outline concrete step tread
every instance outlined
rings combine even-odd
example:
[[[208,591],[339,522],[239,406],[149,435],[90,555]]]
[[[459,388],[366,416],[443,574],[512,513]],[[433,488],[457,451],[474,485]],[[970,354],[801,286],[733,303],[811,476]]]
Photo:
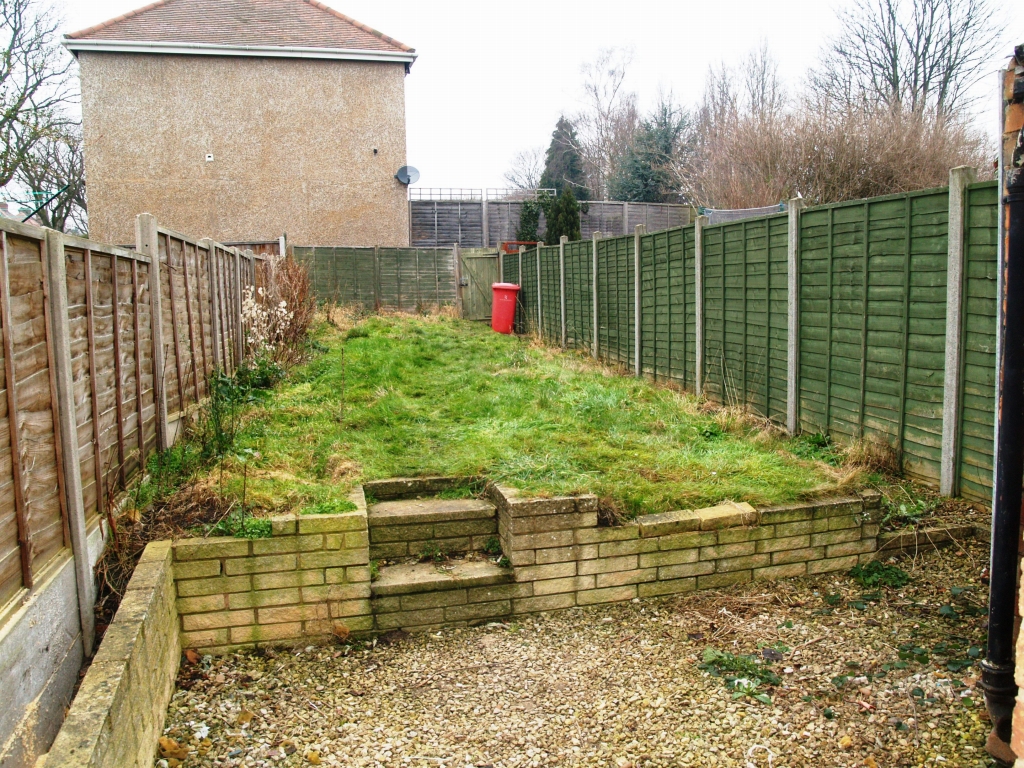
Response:
[[[489,561],[464,561],[455,563],[422,563],[388,566],[381,569],[378,579],[371,583],[371,591],[374,596],[409,594],[500,584],[511,582],[513,575],[512,569],[500,567]]]
[[[482,499],[421,499],[386,501],[374,504],[368,507],[368,526],[373,527],[378,526],[457,521],[489,518],[495,515],[495,505]]]

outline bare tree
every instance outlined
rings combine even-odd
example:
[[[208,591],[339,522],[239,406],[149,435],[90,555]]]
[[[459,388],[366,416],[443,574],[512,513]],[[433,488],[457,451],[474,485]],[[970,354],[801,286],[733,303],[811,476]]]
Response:
[[[515,153],[509,168],[504,174],[505,180],[514,188],[524,190],[533,190],[538,188],[545,164],[545,151],[543,147],[535,147]]]
[[[8,185],[37,142],[68,122],[63,109],[75,92],[68,76],[72,65],[71,58],[59,43],[58,31],[59,23],[52,13],[36,0],[0,0],[0,125],[0,187]]]
[[[815,91],[787,100],[770,56],[763,48],[748,58],[738,74],[724,67],[709,72],[703,100],[697,111],[693,133],[683,147],[693,149],[676,157],[677,182],[685,197],[695,204],[716,208],[749,208],[776,204],[799,194],[813,203],[827,203],[945,185],[950,168],[961,164],[977,166],[981,178],[991,173],[986,136],[972,128],[965,114],[936,114],[935,108],[922,111],[877,100],[848,99],[842,91]]]
[[[826,49],[820,69],[811,76],[811,86],[819,95],[826,94],[834,101],[879,103],[916,112],[931,110],[938,116],[954,114],[969,106],[967,92],[984,73],[985,65],[999,39],[999,27],[995,8],[989,0],[856,0],[851,8],[839,12],[844,32]]]
[[[779,74],[778,63],[770,51],[766,41],[762,41],[761,45],[749,53],[742,70],[742,79],[747,113],[764,124],[771,124],[783,115],[787,104],[787,95]]]
[[[593,199],[603,199],[607,196],[608,180],[619,159],[631,144],[639,123],[636,94],[625,89],[625,81],[633,55],[631,49],[603,49],[595,61],[582,67],[585,108],[571,119],[578,133],[579,146],[578,150],[584,162],[584,167]]]
[[[31,207],[41,206],[37,214],[44,226],[61,231],[82,234],[87,234],[86,191],[82,147],[81,125],[72,125],[62,130],[55,130],[37,142],[17,171],[15,179],[17,183],[28,191],[35,202]]]

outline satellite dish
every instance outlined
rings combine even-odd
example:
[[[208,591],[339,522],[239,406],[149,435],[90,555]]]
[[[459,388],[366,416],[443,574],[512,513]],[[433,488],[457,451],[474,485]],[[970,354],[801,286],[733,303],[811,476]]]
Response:
[[[420,172],[415,167],[409,166],[403,166],[396,172],[395,177],[398,181],[405,185],[415,184],[420,179]]]

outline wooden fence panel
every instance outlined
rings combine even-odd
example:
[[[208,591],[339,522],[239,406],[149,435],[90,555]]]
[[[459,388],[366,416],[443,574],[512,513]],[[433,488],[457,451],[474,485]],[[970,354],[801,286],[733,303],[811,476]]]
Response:
[[[703,283],[702,289],[704,305],[704,342],[705,346],[703,379],[705,396],[709,399],[721,403],[727,403],[725,352],[726,348],[725,288],[725,230],[723,225],[705,227],[703,231]]]
[[[542,308],[541,314],[542,322],[541,335],[547,341],[555,345],[561,345],[561,308],[560,267],[559,258],[561,249],[557,246],[545,246],[540,249],[541,286]]]
[[[801,427],[811,431],[826,431],[850,441],[872,436],[893,445],[902,455],[906,471],[924,480],[937,481],[940,469],[947,254],[948,191],[934,190],[806,210],[801,217],[801,400]]]
[[[598,343],[601,357],[610,362],[626,366],[633,366],[634,299],[634,236],[598,240]]]
[[[453,248],[394,248],[295,246],[291,249],[295,259],[309,269],[315,294],[319,300],[372,307],[379,306],[413,312],[432,306],[454,303],[456,299],[456,283]]]
[[[592,342],[593,330],[592,285],[592,240],[584,240],[565,244],[565,264],[567,345],[572,348],[590,351]],[[515,257],[506,256],[504,281],[517,283],[516,275],[509,273],[509,263],[515,264]]]
[[[965,255],[963,353],[960,402],[958,453],[958,482],[960,494],[989,503],[992,495],[993,449],[995,415],[996,351],[998,188],[993,181],[967,186],[965,206]]]
[[[3,427],[6,433],[0,461],[0,496],[4,503],[0,517],[0,599],[9,599],[23,588],[31,588],[38,573],[67,545],[68,538],[63,491],[63,469],[55,411],[55,376],[50,336],[45,236],[41,231],[4,222],[0,260],[0,323],[3,333]]]
[[[539,283],[537,269],[537,248],[532,248],[521,253],[522,262],[521,303],[521,311],[523,332],[538,333],[538,287]]]

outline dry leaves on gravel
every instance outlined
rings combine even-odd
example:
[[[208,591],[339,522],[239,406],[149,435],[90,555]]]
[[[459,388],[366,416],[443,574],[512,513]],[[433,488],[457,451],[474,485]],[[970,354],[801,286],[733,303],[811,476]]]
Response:
[[[988,767],[983,745],[988,726],[977,683],[976,649],[983,645],[985,589],[979,579],[987,557],[983,545],[973,543],[903,563],[914,578],[904,589],[868,592],[843,574],[664,599],[525,617],[517,623],[458,629],[379,642],[245,653],[183,665],[164,735],[189,751],[186,766],[490,766],[508,768],[523,766],[733,766],[747,768],[943,766]],[[706,650],[756,658],[756,671],[769,668],[780,682],[757,688],[771,702],[767,705],[700,668]]]

